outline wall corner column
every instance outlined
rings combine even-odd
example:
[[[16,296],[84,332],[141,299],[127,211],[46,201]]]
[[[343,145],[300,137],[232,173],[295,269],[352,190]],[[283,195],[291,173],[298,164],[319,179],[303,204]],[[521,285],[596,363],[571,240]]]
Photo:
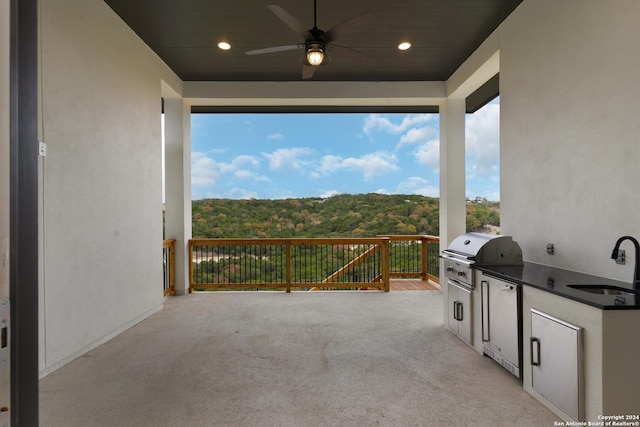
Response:
[[[449,98],[441,107],[440,112],[440,228],[441,247],[445,248],[458,235],[466,232],[466,196],[465,173],[465,99],[453,99]]]
[[[439,215],[440,245],[441,249],[446,248],[456,236],[466,232],[466,203],[465,170],[465,98],[448,98],[440,107],[440,184]],[[442,283],[445,303],[444,308],[444,321],[446,326],[448,318],[448,297],[446,283]],[[440,278],[446,278],[441,264]]]
[[[164,103],[165,125],[165,238],[170,239],[176,239],[175,290],[176,295],[186,295],[189,291],[189,271],[188,264],[189,260],[188,243],[192,235],[191,180],[191,106],[179,98],[165,98]]]

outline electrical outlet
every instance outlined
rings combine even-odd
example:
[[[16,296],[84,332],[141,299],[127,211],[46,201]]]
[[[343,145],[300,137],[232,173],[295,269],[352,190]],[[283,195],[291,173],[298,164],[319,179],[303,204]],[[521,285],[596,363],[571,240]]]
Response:
[[[617,259],[615,260],[616,264],[624,265],[625,263],[625,251],[623,250],[619,250]]]
[[[546,247],[547,254],[552,255],[556,254],[555,253],[555,248],[553,243],[548,243]]]
[[[38,146],[39,148],[39,155],[43,157],[45,157],[47,154],[47,144],[44,142],[40,141]]]

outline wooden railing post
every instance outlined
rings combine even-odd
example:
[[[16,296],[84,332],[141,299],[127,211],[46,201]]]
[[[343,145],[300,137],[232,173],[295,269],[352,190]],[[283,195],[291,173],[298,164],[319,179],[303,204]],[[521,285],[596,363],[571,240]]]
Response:
[[[384,292],[390,292],[390,243],[391,239],[388,237],[381,237],[381,250],[380,254],[381,270],[383,284],[383,288]]]
[[[193,292],[194,279],[193,264],[193,246],[191,238],[189,241],[189,255],[188,259],[189,265],[189,293]]]
[[[428,250],[429,240],[425,236],[421,236],[421,278],[424,282],[428,280]]]
[[[440,241],[438,236],[426,236],[427,238],[427,249],[429,249],[430,245],[434,245],[439,244]],[[427,261],[427,279],[431,280],[439,284],[440,284],[440,281],[438,277],[430,274],[429,271],[429,266],[428,261]],[[427,254],[427,260],[428,260],[428,256]]]
[[[176,243],[174,239],[169,249],[169,283],[170,295],[175,296],[175,263]]]
[[[175,263],[176,239],[164,239],[163,242],[163,263],[167,262],[164,266],[165,272],[163,280],[167,282],[165,282],[166,289],[163,290],[163,296],[170,295],[175,295]]]
[[[285,244],[285,260],[286,268],[285,266],[286,286],[286,292],[289,293],[291,292],[291,283],[292,273],[291,269],[292,265],[291,258],[291,242],[289,239]]]

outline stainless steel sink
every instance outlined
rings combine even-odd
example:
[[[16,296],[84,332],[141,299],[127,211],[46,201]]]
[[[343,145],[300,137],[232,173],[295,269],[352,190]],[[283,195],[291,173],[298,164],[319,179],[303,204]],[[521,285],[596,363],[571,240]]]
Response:
[[[635,296],[640,296],[640,293],[634,291],[630,289],[609,285],[590,284],[577,284],[573,285],[567,285],[568,287],[580,290],[586,292],[603,295],[612,295]]]

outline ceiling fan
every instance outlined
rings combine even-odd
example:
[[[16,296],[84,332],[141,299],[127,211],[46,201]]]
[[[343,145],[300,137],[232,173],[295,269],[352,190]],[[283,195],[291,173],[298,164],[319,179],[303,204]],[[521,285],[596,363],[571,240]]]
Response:
[[[304,43],[270,47],[255,50],[247,51],[247,55],[264,54],[305,48],[306,55],[302,59],[303,68],[302,73],[302,79],[310,79],[318,66],[327,64],[329,61],[328,52],[344,58],[356,61],[366,65],[372,65],[376,62],[372,57],[363,53],[346,47],[333,44],[334,41],[350,32],[357,30],[373,22],[375,18],[374,12],[366,12],[351,18],[333,27],[325,32],[317,27],[317,13],[316,0],[314,0],[314,27],[308,30],[294,17],[279,5],[273,5],[267,6],[277,17],[304,39]]]

